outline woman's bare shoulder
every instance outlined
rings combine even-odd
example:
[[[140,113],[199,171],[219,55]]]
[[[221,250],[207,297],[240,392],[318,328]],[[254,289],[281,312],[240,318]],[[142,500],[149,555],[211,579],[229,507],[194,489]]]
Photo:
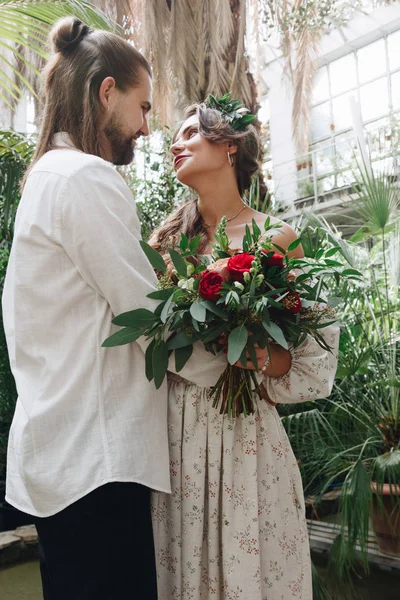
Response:
[[[290,244],[298,238],[298,236],[294,229],[287,223],[272,215],[265,214],[257,211],[253,211],[256,215],[255,220],[260,229],[263,230],[265,221],[269,216],[270,220],[270,223],[277,226],[276,231],[271,240],[286,251]],[[290,255],[299,258],[303,256],[303,251],[300,244],[296,250],[290,253]]]

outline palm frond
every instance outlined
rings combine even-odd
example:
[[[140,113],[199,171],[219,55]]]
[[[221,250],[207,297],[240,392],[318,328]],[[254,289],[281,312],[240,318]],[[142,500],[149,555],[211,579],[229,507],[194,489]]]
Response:
[[[64,16],[72,14],[93,27],[111,30],[116,30],[116,25],[106,18],[104,14],[90,3],[82,0],[0,0],[0,96],[4,104],[13,109],[25,90],[35,95],[37,87],[34,82],[46,56],[46,41],[49,28],[55,21]]]
[[[354,175],[357,185],[358,196],[355,208],[364,221],[364,227],[368,228],[372,235],[387,230],[394,222],[399,220],[400,198],[399,191],[391,173],[383,170],[379,172],[368,168],[364,161],[358,164],[358,168]]]
[[[312,565],[312,594],[313,600],[333,600],[333,597],[320,576],[313,562]]]

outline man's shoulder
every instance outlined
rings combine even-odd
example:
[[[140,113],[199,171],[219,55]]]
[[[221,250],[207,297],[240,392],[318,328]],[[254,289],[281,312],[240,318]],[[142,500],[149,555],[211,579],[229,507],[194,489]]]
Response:
[[[103,172],[108,177],[113,175],[119,177],[115,167],[100,157],[82,152],[78,150],[70,148],[58,148],[46,152],[37,162],[31,170],[31,174],[40,173],[45,173],[57,175],[68,179],[75,176],[84,177],[94,172],[99,173]]]

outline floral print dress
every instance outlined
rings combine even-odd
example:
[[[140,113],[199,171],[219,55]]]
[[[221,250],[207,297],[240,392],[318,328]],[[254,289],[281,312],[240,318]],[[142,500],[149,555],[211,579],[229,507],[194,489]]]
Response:
[[[152,506],[157,567],[159,600],[312,600],[310,559],[302,484],[296,460],[275,407],[264,400],[258,400],[255,415],[231,419],[212,408],[207,388],[201,388],[171,375],[169,383],[169,436],[172,495],[154,492]],[[279,378],[266,378],[264,384],[272,402],[300,402],[329,395],[336,369],[338,327],[330,326],[325,329],[324,337],[334,352],[327,353],[310,337],[297,349],[292,350],[292,365],[288,374]]]

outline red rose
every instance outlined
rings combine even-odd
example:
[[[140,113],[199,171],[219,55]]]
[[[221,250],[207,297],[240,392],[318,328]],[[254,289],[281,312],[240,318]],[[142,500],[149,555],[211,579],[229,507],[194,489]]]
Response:
[[[299,313],[302,307],[301,297],[297,292],[293,291],[289,291],[289,293],[283,298],[282,303],[285,309],[294,314]]]
[[[215,272],[204,270],[201,275],[201,279],[199,285],[199,293],[202,298],[206,300],[215,301],[219,300],[219,294],[222,288],[222,284],[224,280],[222,276]]]
[[[264,264],[268,267],[283,267],[283,256],[277,253],[274,253],[273,255],[263,260]]]
[[[241,253],[231,257],[228,262],[228,269],[230,274],[230,278],[235,281],[243,282],[244,278],[244,273],[250,271],[253,262],[255,257],[247,253]]]

